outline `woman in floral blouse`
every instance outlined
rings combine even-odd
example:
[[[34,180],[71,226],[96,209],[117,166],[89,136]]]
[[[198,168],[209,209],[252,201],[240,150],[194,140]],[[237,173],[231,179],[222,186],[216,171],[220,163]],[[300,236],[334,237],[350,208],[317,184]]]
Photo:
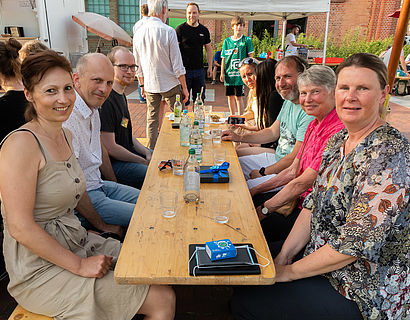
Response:
[[[336,110],[346,128],[330,138],[323,154],[321,167],[312,192],[305,200],[304,207],[292,230],[275,259],[276,275],[276,284],[272,286],[252,287],[236,290],[232,303],[233,311],[239,319],[410,319],[410,216],[409,212],[410,174],[410,144],[403,135],[380,118],[380,111],[389,89],[387,82],[387,70],[379,58],[368,53],[360,53],[351,56],[341,64],[337,71]],[[302,259],[297,254],[305,248]],[[272,256],[274,251],[277,244],[272,246]]]

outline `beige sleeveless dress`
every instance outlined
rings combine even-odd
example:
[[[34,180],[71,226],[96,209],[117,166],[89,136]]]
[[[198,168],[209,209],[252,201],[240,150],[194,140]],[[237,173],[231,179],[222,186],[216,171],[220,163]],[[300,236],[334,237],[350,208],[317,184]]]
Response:
[[[102,279],[86,278],[78,276],[43,259],[33,253],[10,236],[4,216],[5,209],[2,202],[1,207],[4,224],[4,237],[3,248],[7,271],[11,280],[7,289],[20,305],[32,312],[42,314],[60,319],[131,319],[142,305],[148,292],[149,286],[143,285],[119,285],[114,282],[112,269]],[[49,234],[65,248],[84,258],[95,255],[102,254],[113,256],[116,263],[121,247],[120,242],[111,238],[105,239],[87,231],[83,228],[73,211],[85,189],[85,178],[73,152],[67,161],[54,161],[37,136],[28,129],[20,128],[15,131],[24,130],[29,131],[34,135],[45,158],[46,164],[38,173],[34,218],[36,222]],[[73,150],[71,142],[66,138],[71,150]]]

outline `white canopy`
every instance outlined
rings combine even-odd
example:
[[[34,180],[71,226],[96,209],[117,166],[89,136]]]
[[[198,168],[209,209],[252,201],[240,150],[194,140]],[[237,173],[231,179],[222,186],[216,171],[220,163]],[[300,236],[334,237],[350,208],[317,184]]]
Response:
[[[237,15],[242,16],[247,20],[285,20],[301,18],[322,12],[329,12],[330,8],[330,0],[199,0],[195,2],[199,5],[201,12],[201,17],[208,19],[229,19]],[[168,0],[168,6],[170,10],[169,16],[175,18],[186,18],[186,0]]]

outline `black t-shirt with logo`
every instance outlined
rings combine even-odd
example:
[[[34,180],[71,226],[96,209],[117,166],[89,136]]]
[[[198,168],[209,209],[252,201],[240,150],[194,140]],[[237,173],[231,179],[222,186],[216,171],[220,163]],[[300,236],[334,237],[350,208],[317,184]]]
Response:
[[[200,23],[197,27],[192,27],[186,22],[177,27],[176,30],[177,35],[184,66],[186,69],[191,70],[199,69],[203,68],[203,45],[210,43],[210,34],[208,29]],[[211,61],[207,62],[211,64]]]
[[[125,148],[131,152],[136,153],[132,140],[132,127],[130,115],[128,108],[127,100],[125,94],[120,94],[113,90],[112,90],[109,96],[100,109],[101,131],[108,132],[113,132],[115,136],[115,142]]]

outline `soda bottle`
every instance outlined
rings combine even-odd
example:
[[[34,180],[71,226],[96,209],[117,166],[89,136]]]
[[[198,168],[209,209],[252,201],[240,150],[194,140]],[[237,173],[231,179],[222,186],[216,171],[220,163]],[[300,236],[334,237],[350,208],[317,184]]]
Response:
[[[200,198],[200,168],[196,159],[195,153],[195,149],[189,149],[189,155],[185,164],[184,169],[184,193],[183,195],[185,202],[198,202]]]
[[[194,125],[190,135],[190,149],[194,149],[195,151],[196,161],[197,159],[198,163],[202,162],[202,136],[199,128],[198,121],[194,121]]]
[[[182,116],[180,124],[180,145],[183,146],[189,146],[190,141],[191,125],[191,120],[187,113],[187,110],[184,110]]]
[[[180,101],[180,95],[176,95],[176,101],[174,105],[174,123],[180,123],[181,119],[182,111],[182,105]]]

